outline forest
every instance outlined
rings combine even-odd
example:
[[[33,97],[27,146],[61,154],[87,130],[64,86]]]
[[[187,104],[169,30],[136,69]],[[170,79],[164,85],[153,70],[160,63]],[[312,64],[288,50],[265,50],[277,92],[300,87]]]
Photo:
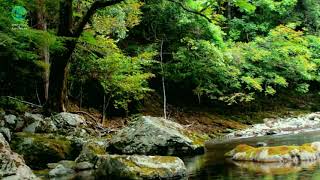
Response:
[[[281,178],[279,179],[319,178],[320,134],[320,104],[320,0],[58,0],[0,0],[0,179],[187,179],[231,179],[241,176],[247,179]],[[306,167],[317,167],[306,172]]]

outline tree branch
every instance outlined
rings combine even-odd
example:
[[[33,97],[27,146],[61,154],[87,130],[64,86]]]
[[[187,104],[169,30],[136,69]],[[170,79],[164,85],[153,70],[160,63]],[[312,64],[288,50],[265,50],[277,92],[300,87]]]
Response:
[[[117,4],[122,2],[125,0],[108,0],[110,1],[104,0],[96,0],[91,6],[83,17],[80,21],[80,22],[75,30],[74,37],[79,37],[83,31],[85,26],[89,21],[91,17],[95,14],[96,11],[102,8],[103,8]]]
[[[208,22],[213,23],[213,21],[208,17],[200,12],[189,9],[188,8],[184,6],[182,2],[178,2],[174,0],[167,0],[169,1],[177,4],[178,5],[184,10],[190,13],[191,13],[204,17]]]

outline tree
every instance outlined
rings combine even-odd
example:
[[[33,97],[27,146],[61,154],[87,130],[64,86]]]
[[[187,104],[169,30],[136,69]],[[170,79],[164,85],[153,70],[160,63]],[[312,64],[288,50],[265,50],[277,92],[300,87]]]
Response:
[[[65,49],[62,53],[56,53],[51,56],[51,62],[50,71],[48,99],[46,103],[45,109],[49,112],[55,111],[56,112],[66,111],[65,105],[67,98],[67,85],[68,65],[72,54],[76,46],[78,40],[90,18],[100,9],[120,3],[124,0],[112,0],[108,1],[104,0],[98,0],[94,1],[83,16],[78,23],[73,22],[73,0],[64,0],[60,2],[59,16],[58,29],[57,37],[58,36],[63,38],[63,45]]]

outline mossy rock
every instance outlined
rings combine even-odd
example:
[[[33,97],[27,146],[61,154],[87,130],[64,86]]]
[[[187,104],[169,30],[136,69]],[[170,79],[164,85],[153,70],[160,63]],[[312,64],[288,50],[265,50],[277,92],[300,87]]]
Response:
[[[130,156],[126,155],[104,155],[99,157],[97,173],[98,178],[105,178],[105,177],[117,179],[183,179],[186,175],[186,170],[185,166],[183,162],[180,158],[176,157],[166,156],[152,156],[134,155]]]
[[[98,158],[99,155],[103,155],[107,154],[106,149],[106,143],[105,143],[101,140],[95,139],[91,139],[82,146],[82,149],[79,156],[75,159],[77,163],[82,162],[89,162],[95,165]]]
[[[138,118],[135,122],[131,124],[127,127],[121,130],[112,137],[110,141],[109,146],[107,149],[110,153],[123,154],[130,154],[153,155],[170,155],[179,156],[199,154],[204,154],[204,138],[186,130],[184,127],[179,124],[172,121],[157,117],[143,116]]]
[[[52,163],[60,161],[65,159],[70,160],[74,160],[79,153],[79,149],[75,148],[78,146],[73,145],[73,142],[69,140],[64,137],[55,135],[47,134],[20,133],[16,133],[13,137],[11,144],[12,149],[23,156],[27,164],[34,169],[39,169],[46,168],[47,163]]]
[[[233,160],[243,161],[266,162],[286,162],[291,161],[295,162],[300,161],[309,161],[316,160],[320,159],[319,152],[320,154],[320,142],[312,142],[314,143],[309,143],[298,146],[286,146],[264,147],[260,147],[256,148],[245,144],[238,145],[237,147],[230,151],[225,154],[225,156],[232,157]]]

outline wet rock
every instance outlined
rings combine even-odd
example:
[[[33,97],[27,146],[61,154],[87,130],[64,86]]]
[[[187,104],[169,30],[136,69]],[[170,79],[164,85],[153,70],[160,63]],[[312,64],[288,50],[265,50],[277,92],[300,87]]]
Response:
[[[25,160],[28,165],[34,169],[40,169],[45,168],[48,163],[52,163],[57,162],[61,160],[67,159],[68,160],[73,159],[79,155],[79,149],[75,148],[72,141],[69,140],[64,137],[56,135],[46,134],[38,134],[24,133],[16,133],[13,137],[11,143],[12,149],[16,152],[24,156]]]
[[[97,172],[99,178],[109,177],[107,178],[138,179],[181,179],[186,176],[186,168],[182,160],[177,157],[163,156],[143,156],[135,155],[131,156],[123,155],[104,155],[99,157],[98,167]]]
[[[233,160],[242,161],[265,162],[287,162],[314,161],[320,159],[320,142],[314,142],[312,143],[304,144],[300,146],[287,146],[265,147],[260,147],[256,148],[245,144],[239,145],[235,148],[224,155],[232,158]]]
[[[12,152],[8,143],[2,135],[0,132],[0,179],[12,179],[10,180],[20,179],[31,180],[38,179],[33,173],[31,169],[26,165],[22,157],[13,151]]]
[[[143,116],[133,123],[127,127],[121,130],[113,136],[109,143],[107,150],[112,153],[125,154],[134,154],[157,155],[175,155],[198,154],[203,153],[204,151],[203,141],[202,141],[192,134],[185,130],[181,125],[171,121],[160,118],[147,116]]]

